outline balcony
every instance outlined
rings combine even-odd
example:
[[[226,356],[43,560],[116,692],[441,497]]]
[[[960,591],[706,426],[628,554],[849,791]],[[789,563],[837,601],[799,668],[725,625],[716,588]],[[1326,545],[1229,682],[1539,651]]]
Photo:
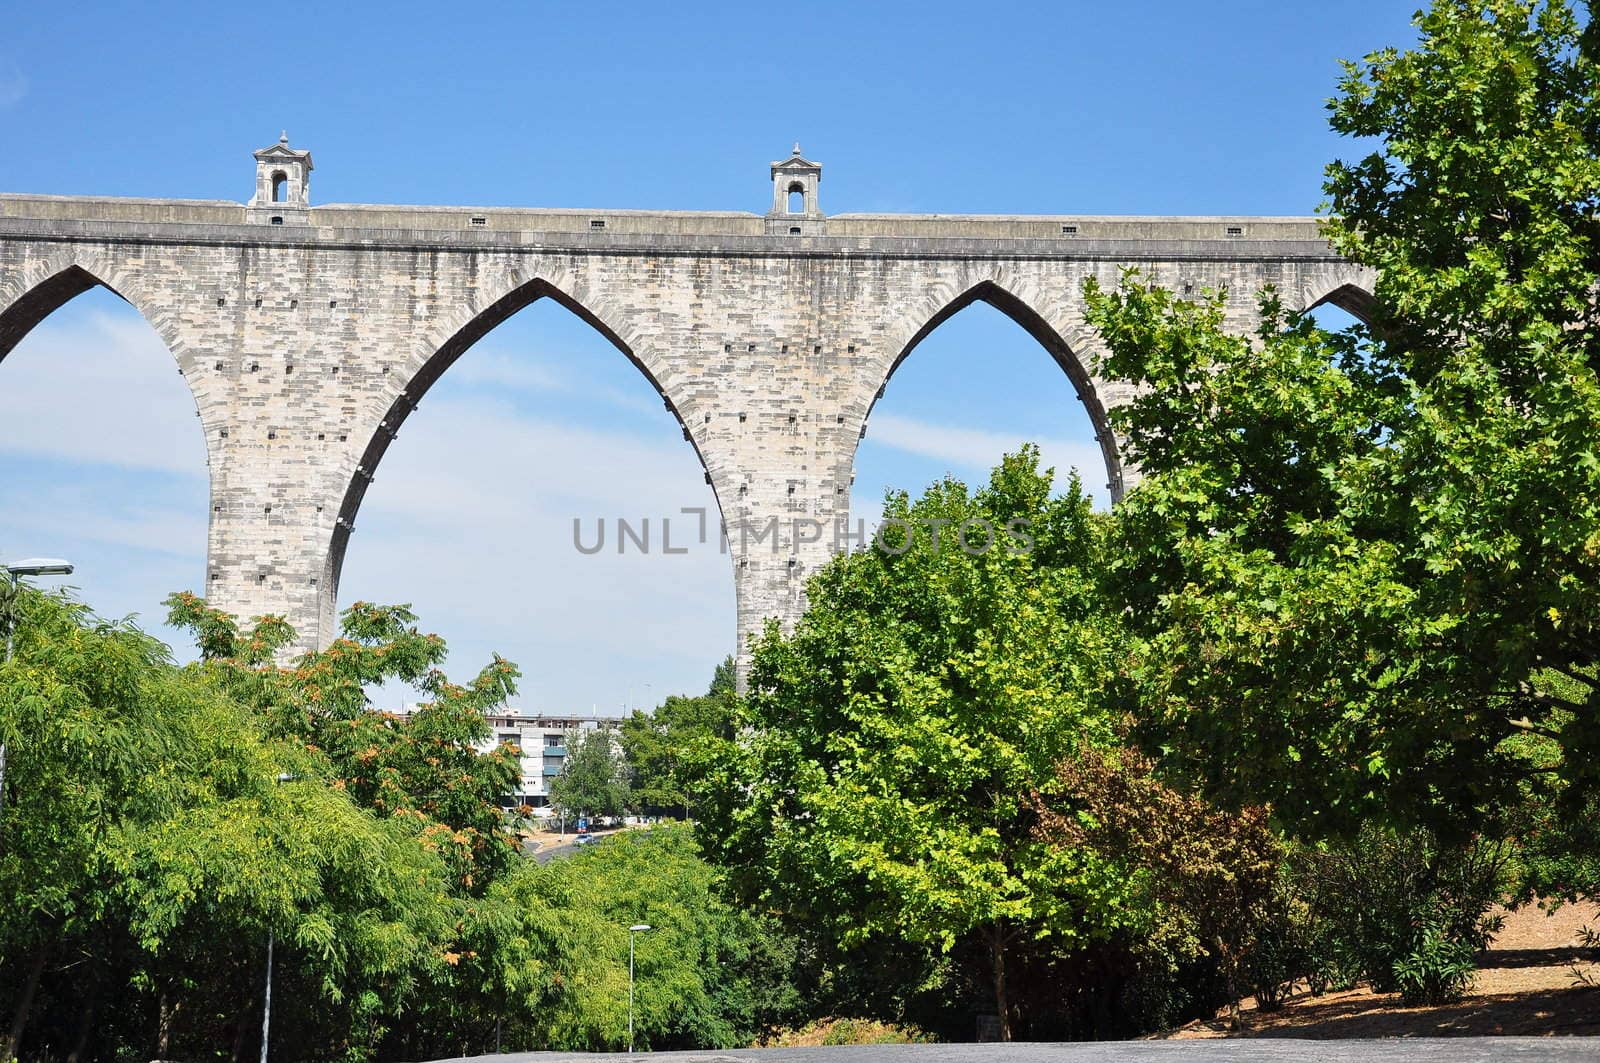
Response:
[[[560,776],[562,770],[560,766],[545,765],[543,769],[542,773],[545,778],[551,778]]]
[[[557,745],[555,746],[544,746],[543,753],[545,757],[564,757],[568,751],[564,745]]]

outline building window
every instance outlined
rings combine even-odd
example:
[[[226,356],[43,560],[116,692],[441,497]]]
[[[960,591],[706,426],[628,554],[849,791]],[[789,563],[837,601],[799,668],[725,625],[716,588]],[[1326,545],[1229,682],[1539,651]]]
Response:
[[[470,220],[470,224],[475,227],[484,227],[487,223],[486,217],[473,216]]]
[[[606,228],[606,221],[603,219],[591,219],[588,226],[593,230],[601,230]]]
[[[277,225],[281,225],[285,222],[282,216],[272,216],[270,219],[270,224]]]
[[[794,227],[790,227],[789,231],[790,235],[800,235],[802,231],[800,227],[796,226]]]
[[[790,184],[787,190],[788,196],[788,213],[795,214],[805,213],[805,192],[803,184],[796,182]]]
[[[1228,226],[1225,230],[1225,235],[1229,237],[1239,237],[1244,234],[1244,230],[1242,226]]]
[[[271,202],[285,202],[285,194],[287,182],[287,174],[281,171],[273,173],[271,179]]]
[[[1061,233],[1064,235],[1076,235],[1078,232],[1078,226],[1070,224],[1063,224],[1061,227]]]

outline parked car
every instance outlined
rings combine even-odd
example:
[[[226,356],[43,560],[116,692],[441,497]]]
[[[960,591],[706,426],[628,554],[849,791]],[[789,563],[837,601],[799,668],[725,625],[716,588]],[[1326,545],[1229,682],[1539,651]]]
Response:
[[[601,840],[601,836],[591,833],[584,833],[577,836],[575,844],[579,846],[585,846],[594,844]]]

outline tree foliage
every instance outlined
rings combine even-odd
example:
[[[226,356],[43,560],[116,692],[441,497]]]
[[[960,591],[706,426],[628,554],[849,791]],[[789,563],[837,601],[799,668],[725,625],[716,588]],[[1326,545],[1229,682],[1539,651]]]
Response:
[[[359,1055],[444,966],[459,912],[450,899],[452,877],[417,821],[370,815],[332,775],[325,757],[302,742],[272,735],[264,717],[226,694],[202,669],[173,667],[163,646],[125,623],[102,622],[72,600],[24,590],[15,659],[0,669],[0,723],[10,750],[0,878],[11,902],[0,919],[5,961],[0,976],[16,993],[12,1025],[20,1039],[38,1003],[44,1015],[34,1029],[57,1031],[56,1042],[94,1053],[149,1029],[161,1054],[208,1042],[241,1044],[260,1019],[236,994],[258,984],[267,937],[277,937],[286,984],[303,983],[310,999],[320,1001],[317,1033]]]
[[[1038,799],[1038,834],[1058,847],[1095,853],[1118,866],[1121,873],[1141,891],[1149,924],[1143,928],[1151,939],[1161,941],[1165,954],[1149,948],[1150,958],[1168,963],[1207,954],[1215,961],[1228,988],[1230,1001],[1237,1001],[1246,987],[1257,991],[1258,1001],[1266,1007],[1271,990],[1300,973],[1291,966],[1261,991],[1247,964],[1272,949],[1271,937],[1283,920],[1279,873],[1286,850],[1262,805],[1227,812],[1158,778],[1156,761],[1131,750],[1092,750],[1059,764],[1057,785],[1048,797]]]
[[[651,712],[636,711],[622,721],[619,731],[622,752],[630,777],[630,806],[640,812],[678,812],[688,816],[695,766],[709,743],[732,738],[736,708],[733,660],[731,656],[719,663],[707,694],[694,697],[670,696]]]
[[[1378,141],[1366,159],[1329,167],[1330,237],[1352,260],[1378,270],[1371,326],[1331,335],[1264,296],[1255,337],[1228,336],[1221,292],[1190,303],[1128,277],[1116,292],[1088,286],[1089,319],[1108,344],[1103,371],[1142,390],[1113,420],[1145,477],[1121,508],[1112,571],[1152,649],[1139,673],[1153,740],[1169,743],[1230,802],[1267,801],[1297,830],[1347,834],[1372,817],[1426,825],[1447,834],[1505,818],[1529,795],[1559,796],[1574,810],[1593,800],[1600,733],[1594,646],[1600,507],[1600,377],[1595,323],[1596,73],[1591,38],[1567,3],[1445,0],[1419,18],[1420,45],[1351,64],[1332,110],[1335,130]]]
[[[496,898],[523,921],[547,929],[538,940],[558,939],[555,945],[501,968],[512,972],[538,968],[551,952],[563,956],[557,995],[523,1011],[514,1033],[521,1044],[568,1050],[617,1050],[627,1046],[629,925],[646,924],[653,929],[636,935],[635,1038],[638,1048],[740,1047],[802,1013],[806,953],[771,917],[731,906],[718,892],[713,869],[699,857],[691,832],[683,826],[627,831],[566,859],[522,865],[496,887]]]
[[[447,649],[440,636],[420,632],[409,609],[356,602],[343,613],[341,633],[326,649],[306,653],[285,669],[273,664],[273,654],[293,636],[275,617],[259,621],[249,632],[239,633],[234,620],[187,593],[170,597],[170,624],[192,631],[203,651],[200,672],[220,690],[260,709],[271,735],[292,740],[325,758],[337,781],[359,804],[383,816],[415,821],[429,844],[448,857],[460,886],[471,892],[508,865],[515,853],[497,807],[498,796],[510,790],[520,768],[515,753],[503,748],[477,752],[492,731],[484,715],[515,693],[516,667],[497,656],[466,686],[451,682],[441,668]],[[429,697],[406,716],[372,710],[366,689],[390,680],[412,685]]]
[[[574,731],[569,739],[568,753],[563,762],[561,774],[549,784],[551,804],[568,816],[619,816],[629,804],[629,784],[616,735],[609,726]]]
[[[506,783],[506,752],[476,752],[487,733],[482,713],[509,694],[514,668],[497,659],[469,686],[450,684],[440,672],[444,642],[418,632],[408,611],[360,604],[347,611],[341,639],[282,668],[273,659],[293,634],[272,618],[243,629],[193,596],[173,597],[174,621],[195,630],[204,660],[180,669],[161,644],[128,624],[102,621],[72,599],[23,589],[17,598],[16,657],[0,668],[0,731],[10,751],[0,835],[0,988],[16,1038],[8,1050],[33,1059],[48,1046],[77,1058],[243,1056],[257,1052],[267,941],[274,942],[273,1055],[309,1059],[425,1058],[506,1048],[625,1046],[626,926],[643,919],[658,928],[640,946],[639,1043],[658,1047],[741,1046],[772,1027],[803,1018],[801,988],[813,968],[807,951],[766,916],[731,908],[683,831],[611,838],[597,851],[542,866],[518,857],[492,805]],[[435,699],[404,719],[370,709],[364,689],[389,677],[421,685]]]
[[[756,645],[743,730],[708,766],[701,814],[706,844],[750,902],[777,907],[849,947],[886,939],[929,944],[946,951],[979,939],[1005,1029],[1009,1031],[1005,956],[1014,943],[1044,935],[1070,942],[1116,920],[1124,888],[1104,862],[1036,839],[1027,795],[1053,787],[1057,763],[1111,737],[1112,721],[1096,708],[1094,694],[1113,673],[1118,631],[1102,612],[1093,573],[1097,524],[1076,481],[1057,499],[1032,448],[1007,459],[977,493],[946,479],[915,500],[891,494],[883,511],[891,545],[836,558],[808,586],[809,608],[791,637],[772,626]]]

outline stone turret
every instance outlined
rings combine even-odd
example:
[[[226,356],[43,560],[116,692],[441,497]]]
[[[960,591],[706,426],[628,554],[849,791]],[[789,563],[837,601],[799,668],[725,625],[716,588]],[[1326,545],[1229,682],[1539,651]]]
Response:
[[[804,158],[797,141],[789,159],[770,163],[773,186],[772,208],[767,217],[769,234],[820,235],[825,233],[825,219],[819,207],[818,190],[822,168],[820,164]]]
[[[306,224],[309,205],[309,177],[313,164],[310,151],[290,148],[285,131],[277,143],[253,153],[256,163],[255,194],[248,204],[249,221],[270,224]]]

